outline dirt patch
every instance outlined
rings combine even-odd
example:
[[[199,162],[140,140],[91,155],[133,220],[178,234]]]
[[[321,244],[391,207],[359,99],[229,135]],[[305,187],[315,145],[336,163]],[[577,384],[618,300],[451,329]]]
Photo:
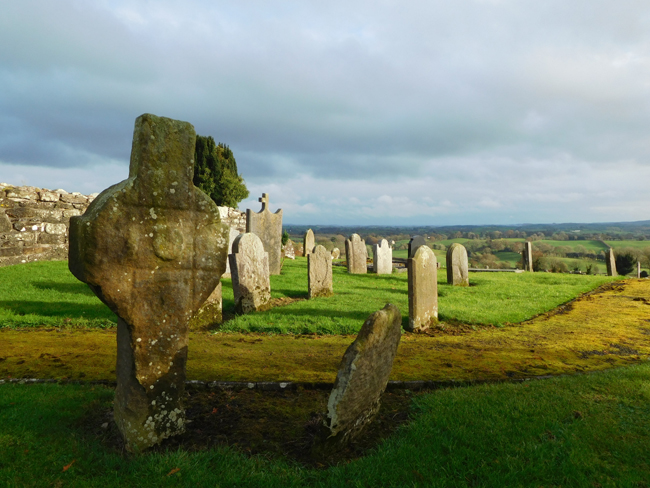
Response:
[[[251,390],[227,391],[212,391],[188,389],[185,403],[188,421],[187,429],[184,434],[166,440],[151,450],[157,453],[180,448],[187,451],[199,451],[222,446],[229,446],[249,455],[262,455],[266,457],[290,459],[306,466],[321,468],[355,459],[363,456],[390,435],[409,418],[410,403],[415,394],[408,390],[398,390],[387,392],[383,395],[379,414],[362,436],[345,450],[325,458],[313,459],[310,453],[313,440],[325,412],[330,390],[301,390],[274,392]],[[96,405],[88,405],[88,414],[80,421],[80,428],[88,435],[98,439],[111,450],[127,455],[123,442],[112,417],[112,409]],[[418,395],[427,392],[423,389]]]
[[[611,343],[608,349],[602,350],[580,351],[579,350],[579,354],[582,359],[585,359],[591,356],[604,356],[608,355],[625,356],[635,356],[639,355],[639,351],[628,346],[623,344],[619,344]]]

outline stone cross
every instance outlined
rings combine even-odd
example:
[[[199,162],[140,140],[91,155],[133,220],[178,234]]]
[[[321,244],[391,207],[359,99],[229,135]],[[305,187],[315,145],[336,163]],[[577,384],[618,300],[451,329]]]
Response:
[[[438,319],[437,265],[436,257],[432,249],[427,246],[420,246],[413,257],[407,259],[408,279],[409,319],[407,330],[412,331],[425,330],[431,325],[437,323]]]
[[[262,203],[262,208],[260,212],[256,213],[249,209],[246,210],[246,232],[255,234],[261,239],[264,249],[268,254],[269,269],[270,274],[277,275],[281,274],[282,258],[281,252],[282,244],[282,208],[272,214],[269,209],[269,194],[263,193],[262,197],[257,200]]]
[[[533,262],[532,249],[532,244],[529,240],[524,243],[524,249],[522,253],[523,262],[524,270],[530,272],[534,272]]]
[[[229,255],[236,312],[245,314],[254,311],[267,310],[271,295],[269,272],[269,263],[268,254],[265,250],[259,237],[251,233],[245,233],[238,236],[233,243],[233,253]]]
[[[332,258],[330,253],[322,245],[318,245],[311,254],[308,255],[308,298],[325,297],[333,295],[332,266]]]
[[[221,223],[218,208],[209,197],[192,184],[196,134],[191,124],[145,113],[136,119],[128,178],[100,193],[83,215],[71,218],[70,230],[69,267],[75,277],[88,284],[93,292],[118,315],[117,340],[117,386],[114,404],[114,418],[129,450],[139,451],[156,444],[165,438],[183,432],[185,428],[184,389],[188,343],[188,321],[216,288],[225,269],[229,227]]]
[[[304,244],[303,248],[304,250],[302,255],[307,256],[312,253],[315,247],[315,241],[314,234],[312,229],[308,229],[305,234],[303,242]]]
[[[361,239],[359,235],[355,233],[350,236],[350,238],[345,241],[346,251],[346,256],[348,273],[353,274],[367,274],[367,250],[365,245],[365,241]]]
[[[610,276],[618,276],[617,270],[616,267],[615,257],[613,248],[610,247],[607,251],[606,258],[607,275]]]
[[[373,246],[373,269],[376,274],[392,274],[392,249],[387,240],[383,238],[380,243]]]
[[[348,347],[341,361],[335,382],[328,401],[326,418],[313,447],[313,454],[317,456],[341,449],[361,433],[379,411],[381,396],[387,385],[401,336],[401,315],[396,305],[388,304],[382,309],[370,315],[363,325],[355,341]]]
[[[446,257],[447,283],[456,286],[469,286],[468,269],[468,260],[466,248],[459,243],[452,243],[446,252]]]

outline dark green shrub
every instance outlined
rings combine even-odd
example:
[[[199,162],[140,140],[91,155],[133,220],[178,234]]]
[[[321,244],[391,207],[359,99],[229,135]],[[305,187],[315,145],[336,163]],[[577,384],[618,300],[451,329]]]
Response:
[[[635,256],[629,252],[626,252],[615,255],[616,270],[619,275],[626,275],[631,273],[635,269],[637,260]]]

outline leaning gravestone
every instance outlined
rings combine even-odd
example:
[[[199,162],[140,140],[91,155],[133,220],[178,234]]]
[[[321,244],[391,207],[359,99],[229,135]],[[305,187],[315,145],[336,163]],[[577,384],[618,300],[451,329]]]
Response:
[[[427,246],[426,241],[423,236],[416,235],[411,238],[408,244],[408,258],[412,258],[419,247],[423,246]]]
[[[308,229],[305,234],[303,242],[303,246],[304,251],[303,252],[304,256],[307,256],[313,252],[315,247],[315,239],[313,231],[310,229]]]
[[[188,342],[188,321],[217,286],[224,270],[228,243],[228,226],[221,223],[218,209],[212,200],[192,184],[196,133],[192,124],[144,113],[136,119],[128,178],[101,193],[82,216],[72,217],[70,228],[69,267],[74,276],[88,284],[93,292],[118,315],[116,385],[113,416],[129,450],[140,451],[185,430],[184,391]]]
[[[332,259],[338,259],[340,256],[340,251],[338,248],[334,248],[331,253]]]
[[[382,309],[370,315],[363,325],[356,339],[344,353],[328,403],[326,419],[313,447],[313,453],[317,456],[327,455],[327,453],[342,448],[361,433],[379,411],[381,396],[387,385],[401,336],[401,315],[396,305],[388,304]]]
[[[308,255],[308,298],[325,297],[333,295],[332,268],[332,261],[331,254],[321,245],[317,245],[313,252]]]
[[[446,257],[447,283],[456,286],[469,286],[468,269],[468,258],[466,248],[462,245],[458,243],[452,243],[446,252]]]
[[[252,233],[245,233],[238,236],[233,243],[233,253],[229,255],[236,312],[244,314],[267,309],[271,296],[270,292],[269,261],[268,256],[259,237]]]
[[[392,249],[387,240],[383,238],[380,243],[373,246],[373,269],[376,274],[392,274]]]
[[[367,273],[367,251],[365,241],[361,239],[359,235],[355,233],[350,236],[350,238],[345,241],[347,266],[348,272],[352,274],[363,274]]]
[[[607,251],[606,255],[606,259],[607,275],[610,276],[618,276],[613,248],[610,247]]]
[[[427,246],[420,246],[413,257],[407,260],[408,276],[409,319],[408,331],[414,331],[423,330],[436,323],[438,318],[437,268],[437,262],[434,252]]]
[[[246,210],[246,232],[255,234],[261,239],[264,249],[268,253],[269,271],[271,275],[279,275],[281,272],[282,261],[281,257],[282,225],[282,208],[272,214],[268,208],[269,196],[265,192],[259,200],[262,204],[262,208],[260,212],[256,213],[249,209]]]
[[[524,270],[526,271],[533,272],[534,270],[533,264],[532,249],[532,244],[529,240],[524,243],[524,249],[522,253],[523,260],[524,264]]]

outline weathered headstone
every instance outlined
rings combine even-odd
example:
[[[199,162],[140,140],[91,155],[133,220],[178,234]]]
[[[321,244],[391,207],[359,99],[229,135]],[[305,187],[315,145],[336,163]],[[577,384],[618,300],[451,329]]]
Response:
[[[84,214],[71,219],[70,234],[69,267],[74,276],[88,284],[95,294],[118,315],[116,385],[113,416],[129,450],[142,450],[156,444],[165,438],[183,432],[185,428],[185,413],[182,405],[188,344],[188,321],[217,286],[225,267],[228,239],[228,226],[221,223],[217,207],[209,197],[192,184],[196,133],[192,124],[144,113],[136,119],[130,165],[129,178],[107,189],[96,198]]]
[[[252,233],[245,233],[238,236],[233,243],[233,253],[229,255],[231,270],[232,282],[236,311],[243,314],[266,309],[271,298],[270,289],[269,266],[268,254],[264,249],[262,242],[258,236]]]
[[[315,238],[312,229],[308,229],[305,234],[303,241],[303,256],[307,256],[313,252],[315,247]]]
[[[392,247],[388,243],[386,239],[382,239],[380,243],[373,246],[373,269],[376,274],[392,274]]]
[[[228,254],[232,254],[232,245],[235,239],[240,233],[237,229],[230,227],[229,230],[229,235]],[[227,265],[223,277],[227,277],[227,278],[231,277],[229,260],[227,260],[226,263]]]
[[[641,264],[638,260],[637,263],[637,278],[641,278]]]
[[[350,238],[345,241],[347,266],[348,272],[352,274],[363,274],[367,273],[367,251],[365,241],[361,239],[359,235],[355,233],[350,236]]]
[[[438,315],[437,270],[437,262],[433,250],[427,246],[420,246],[413,257],[407,260],[408,276],[409,320],[407,330],[412,331],[424,330],[433,324],[437,323]]]
[[[425,238],[421,236],[417,235],[416,236],[412,236],[408,244],[408,258],[412,258],[419,247],[424,246],[428,247]]]
[[[273,275],[279,275],[281,271],[282,260],[281,259],[282,223],[282,209],[277,210],[275,213],[271,213],[268,207],[269,197],[265,192],[259,200],[262,204],[262,208],[260,212],[256,213],[249,209],[246,210],[247,221],[246,222],[246,232],[256,234],[262,242],[264,249],[268,254],[269,272]]]
[[[331,253],[332,259],[339,259],[340,255],[340,251],[338,248],[334,248]]]
[[[221,281],[199,309],[189,321],[189,329],[195,331],[205,331],[213,329],[222,323],[223,319],[222,294],[222,285]]]
[[[333,295],[332,268],[332,261],[331,254],[321,245],[317,245],[313,252],[308,255],[308,298],[327,297]]]
[[[529,240],[524,243],[524,249],[522,252],[523,264],[523,268],[525,271],[532,272],[534,271],[533,263],[532,244]]]
[[[468,267],[468,258],[466,249],[461,243],[454,243],[448,247],[446,256],[447,283],[456,286],[469,286]]]
[[[288,259],[295,260],[295,251],[293,243],[291,239],[288,239],[284,246],[283,247],[283,251],[284,257]]]
[[[329,398],[326,417],[319,436],[317,436],[313,451],[315,455],[322,455],[333,450],[340,449],[360,434],[376,415],[380,406],[380,398],[387,385],[401,336],[401,315],[396,305],[388,304],[382,309],[370,315],[363,325],[355,341],[348,347],[341,361],[335,382]]]
[[[606,253],[606,260],[607,276],[618,276],[615,259],[614,250],[610,247]]]

